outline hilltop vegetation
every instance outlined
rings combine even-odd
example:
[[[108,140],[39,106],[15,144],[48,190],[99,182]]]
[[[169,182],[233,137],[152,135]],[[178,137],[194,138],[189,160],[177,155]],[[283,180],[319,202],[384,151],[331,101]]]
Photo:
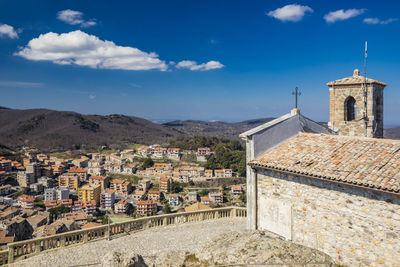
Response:
[[[169,141],[170,146],[180,148],[186,150],[195,150],[200,147],[209,147],[215,153],[208,157],[206,162],[205,167],[209,169],[223,169],[227,168],[231,169],[239,174],[239,176],[244,176],[246,169],[245,165],[246,161],[245,144],[241,141],[215,137],[203,136],[194,136],[190,137],[179,137]]]
[[[172,139],[172,145],[186,149],[191,149],[203,146],[215,149],[219,143],[233,152],[241,149],[232,147],[241,142],[230,143],[226,140],[240,140],[238,134],[271,120],[272,118],[259,119],[233,123],[219,122],[195,121],[191,120],[185,121],[174,121],[160,125],[138,117],[115,114],[103,116],[97,115],[85,115],[73,112],[42,109],[19,110],[0,107],[0,143],[15,151],[23,146],[32,146],[44,152],[52,152],[81,149],[97,151],[103,147],[118,149],[129,147],[136,148],[135,144],[143,144],[148,145],[156,143],[164,144]],[[400,131],[398,127],[385,130],[385,138],[400,139]],[[219,138],[206,138],[212,136]],[[223,163],[217,160],[218,164]]]

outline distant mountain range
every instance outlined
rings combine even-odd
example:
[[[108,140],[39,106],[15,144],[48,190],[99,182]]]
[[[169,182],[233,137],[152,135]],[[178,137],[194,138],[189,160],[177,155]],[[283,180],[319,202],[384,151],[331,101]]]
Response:
[[[137,143],[142,144],[163,143],[170,138],[182,135],[206,135],[238,139],[239,133],[268,121],[273,118],[248,121],[237,123],[191,121],[175,121],[163,124],[158,124],[138,117],[115,114],[103,116],[97,115],[85,115],[73,112],[42,109],[19,110],[0,107],[0,146],[15,148],[25,145],[33,146],[44,151],[54,151],[78,148],[84,146],[88,148],[97,148],[104,145],[112,147],[122,147],[128,144]]]
[[[164,143],[170,138],[182,135],[202,135],[222,137],[233,139],[239,139],[238,134],[274,119],[270,118],[257,119],[234,123],[215,121],[211,122],[190,120],[178,120],[162,124],[158,124],[138,117],[115,114],[103,116],[99,115],[85,115],[73,112],[42,109],[19,110],[0,107],[0,146],[15,148],[25,145],[33,146],[44,151],[54,151],[78,148],[83,146],[87,148],[98,148],[103,145],[113,147],[122,147],[128,144],[137,143],[141,144]],[[385,130],[385,137],[395,139],[400,139],[400,127],[396,127]]]

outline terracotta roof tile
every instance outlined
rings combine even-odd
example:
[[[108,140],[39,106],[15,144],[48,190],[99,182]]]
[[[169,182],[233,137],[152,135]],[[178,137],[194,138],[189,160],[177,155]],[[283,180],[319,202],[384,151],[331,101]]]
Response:
[[[328,86],[330,87],[338,85],[358,85],[364,83],[364,76],[362,76],[358,74],[354,74],[353,76],[348,77],[333,81],[327,83]],[[380,81],[369,78],[366,78],[366,83],[369,84],[379,84],[385,86],[386,86],[386,83],[380,82]]]
[[[387,191],[400,192],[400,140],[379,139],[373,138],[342,136],[306,133],[300,133],[299,135],[268,151],[248,164],[255,166],[301,174],[309,176],[359,185],[365,187],[379,189]]]

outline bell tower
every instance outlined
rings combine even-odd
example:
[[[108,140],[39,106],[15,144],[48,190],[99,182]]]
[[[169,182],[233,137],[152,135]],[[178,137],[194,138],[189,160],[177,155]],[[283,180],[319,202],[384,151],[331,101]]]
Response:
[[[330,119],[328,124],[329,128],[341,135],[374,137],[379,138],[383,138],[383,91],[386,85],[385,83],[361,76],[359,70],[355,69],[352,76],[337,80],[327,83],[330,94]]]

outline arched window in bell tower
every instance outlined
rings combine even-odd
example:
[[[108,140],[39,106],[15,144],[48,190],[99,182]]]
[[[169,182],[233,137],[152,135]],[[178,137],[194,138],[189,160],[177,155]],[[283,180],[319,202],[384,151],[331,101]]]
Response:
[[[345,121],[352,121],[356,119],[357,110],[357,106],[356,101],[352,96],[350,96],[345,100],[344,107],[344,111]]]

